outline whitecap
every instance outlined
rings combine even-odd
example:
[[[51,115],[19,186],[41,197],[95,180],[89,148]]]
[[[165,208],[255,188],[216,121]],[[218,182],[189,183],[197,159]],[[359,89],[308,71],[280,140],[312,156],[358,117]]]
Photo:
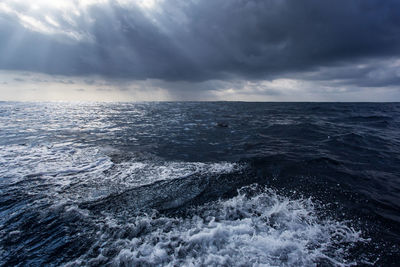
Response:
[[[273,190],[253,186],[242,188],[237,196],[226,200],[221,200],[191,208],[183,217],[170,217],[158,214],[121,214],[117,216],[109,214],[106,220],[97,220],[98,225],[101,229],[98,240],[92,247],[100,247],[97,257],[103,260],[97,264],[111,263],[116,266],[124,265],[133,266],[153,265],[160,266],[218,266],[222,265],[233,266],[311,266],[321,264],[350,266],[358,262],[348,262],[349,250],[358,243],[367,242],[362,236],[361,232],[354,229],[347,223],[318,217],[315,205],[311,199],[292,199],[278,195]],[[87,254],[69,263],[73,265],[79,262],[84,265],[89,263],[91,257]],[[109,251],[117,251],[113,256]]]

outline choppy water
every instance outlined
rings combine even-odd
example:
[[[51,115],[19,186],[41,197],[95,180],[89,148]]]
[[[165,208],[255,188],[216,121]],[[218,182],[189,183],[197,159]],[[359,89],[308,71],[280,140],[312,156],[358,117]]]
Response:
[[[94,266],[103,265],[162,266],[191,265],[247,266],[270,265],[306,266],[396,265],[400,260],[400,104],[274,103],[113,103],[109,104],[33,103],[0,102],[0,265],[38,265]],[[216,127],[219,122],[229,127]]]

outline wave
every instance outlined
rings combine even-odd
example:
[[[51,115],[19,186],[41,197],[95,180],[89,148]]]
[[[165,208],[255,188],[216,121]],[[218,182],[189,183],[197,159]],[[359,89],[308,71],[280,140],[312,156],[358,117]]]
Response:
[[[120,155],[121,160],[117,162],[113,161],[114,154],[122,152],[107,149],[91,148],[69,143],[63,143],[55,145],[29,145],[12,145],[4,147],[0,152],[1,175],[0,186],[11,187],[22,187],[34,193],[40,193],[45,185],[49,186],[48,194],[63,201],[67,199],[72,201],[93,200],[104,198],[110,195],[123,192],[129,189],[151,184],[156,182],[187,177],[194,175],[214,175],[233,172],[242,168],[239,164],[227,162],[218,162],[210,163],[196,162],[166,161],[160,158],[151,157],[138,159],[129,155]]]
[[[105,213],[106,218],[96,221],[100,229],[96,241],[84,255],[70,262],[65,266],[110,264],[115,265],[149,266],[204,265],[216,266],[223,265],[239,266],[258,265],[314,265],[323,264],[345,266],[357,265],[357,261],[347,261],[351,248],[360,243],[370,241],[362,237],[361,232],[354,229],[343,222],[327,219],[321,219],[317,214],[315,205],[311,199],[292,199],[278,195],[273,190],[255,185],[242,187],[234,197],[188,208],[183,216],[171,217],[155,212],[136,214],[122,212],[118,215]]]

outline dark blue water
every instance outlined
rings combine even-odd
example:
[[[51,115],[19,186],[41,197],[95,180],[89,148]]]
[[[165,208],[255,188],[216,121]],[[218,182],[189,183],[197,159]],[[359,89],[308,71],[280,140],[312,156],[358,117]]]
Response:
[[[175,266],[179,265],[242,266],[274,265],[293,266],[345,266],[358,265],[395,266],[400,260],[400,104],[340,103],[238,103],[232,102],[198,103],[24,103],[0,102],[0,264],[23,266],[59,265],[74,266]]]

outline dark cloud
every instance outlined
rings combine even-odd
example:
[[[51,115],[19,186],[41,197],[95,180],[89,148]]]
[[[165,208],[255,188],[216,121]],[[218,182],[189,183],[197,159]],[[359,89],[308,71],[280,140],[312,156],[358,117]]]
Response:
[[[71,80],[58,80],[55,82],[59,83],[66,84],[74,84],[75,82]]]
[[[345,85],[363,87],[386,87],[384,86],[400,87],[400,59],[385,59],[373,58],[375,59],[353,61],[352,64],[344,64],[325,67],[320,67],[313,71],[305,72],[294,74],[291,76],[294,78],[312,81],[316,81],[329,82],[334,85]]]
[[[32,82],[41,83],[46,83],[50,82],[46,79],[42,79],[37,77],[31,79]]]
[[[91,79],[90,80],[86,79],[84,81],[85,84],[89,85],[93,85],[97,82],[95,80]]]
[[[204,81],[214,79],[228,80],[233,78],[254,79],[271,79],[284,75],[308,74],[307,79],[337,79],[362,86],[400,85],[398,73],[379,73],[378,67],[371,65],[367,68],[355,68],[354,62],[373,59],[383,59],[395,56],[400,52],[400,0],[341,0],[331,1],[309,0],[255,0],[251,1],[237,0],[213,0],[195,1],[173,0],[161,2],[155,10],[144,10],[134,4],[128,7],[114,3],[93,5],[84,12],[91,22],[80,17],[72,23],[60,14],[53,14],[61,27],[86,38],[73,40],[62,33],[48,34],[32,31],[21,25],[16,17],[5,13],[0,15],[0,69],[23,70],[66,75],[87,75],[96,74],[113,78],[144,79],[158,79],[170,81]],[[85,80],[88,85],[95,84],[90,80]],[[278,94],[271,90],[268,94]]]
[[[111,92],[112,90],[113,89],[105,88],[97,88],[96,91],[105,92]]]

